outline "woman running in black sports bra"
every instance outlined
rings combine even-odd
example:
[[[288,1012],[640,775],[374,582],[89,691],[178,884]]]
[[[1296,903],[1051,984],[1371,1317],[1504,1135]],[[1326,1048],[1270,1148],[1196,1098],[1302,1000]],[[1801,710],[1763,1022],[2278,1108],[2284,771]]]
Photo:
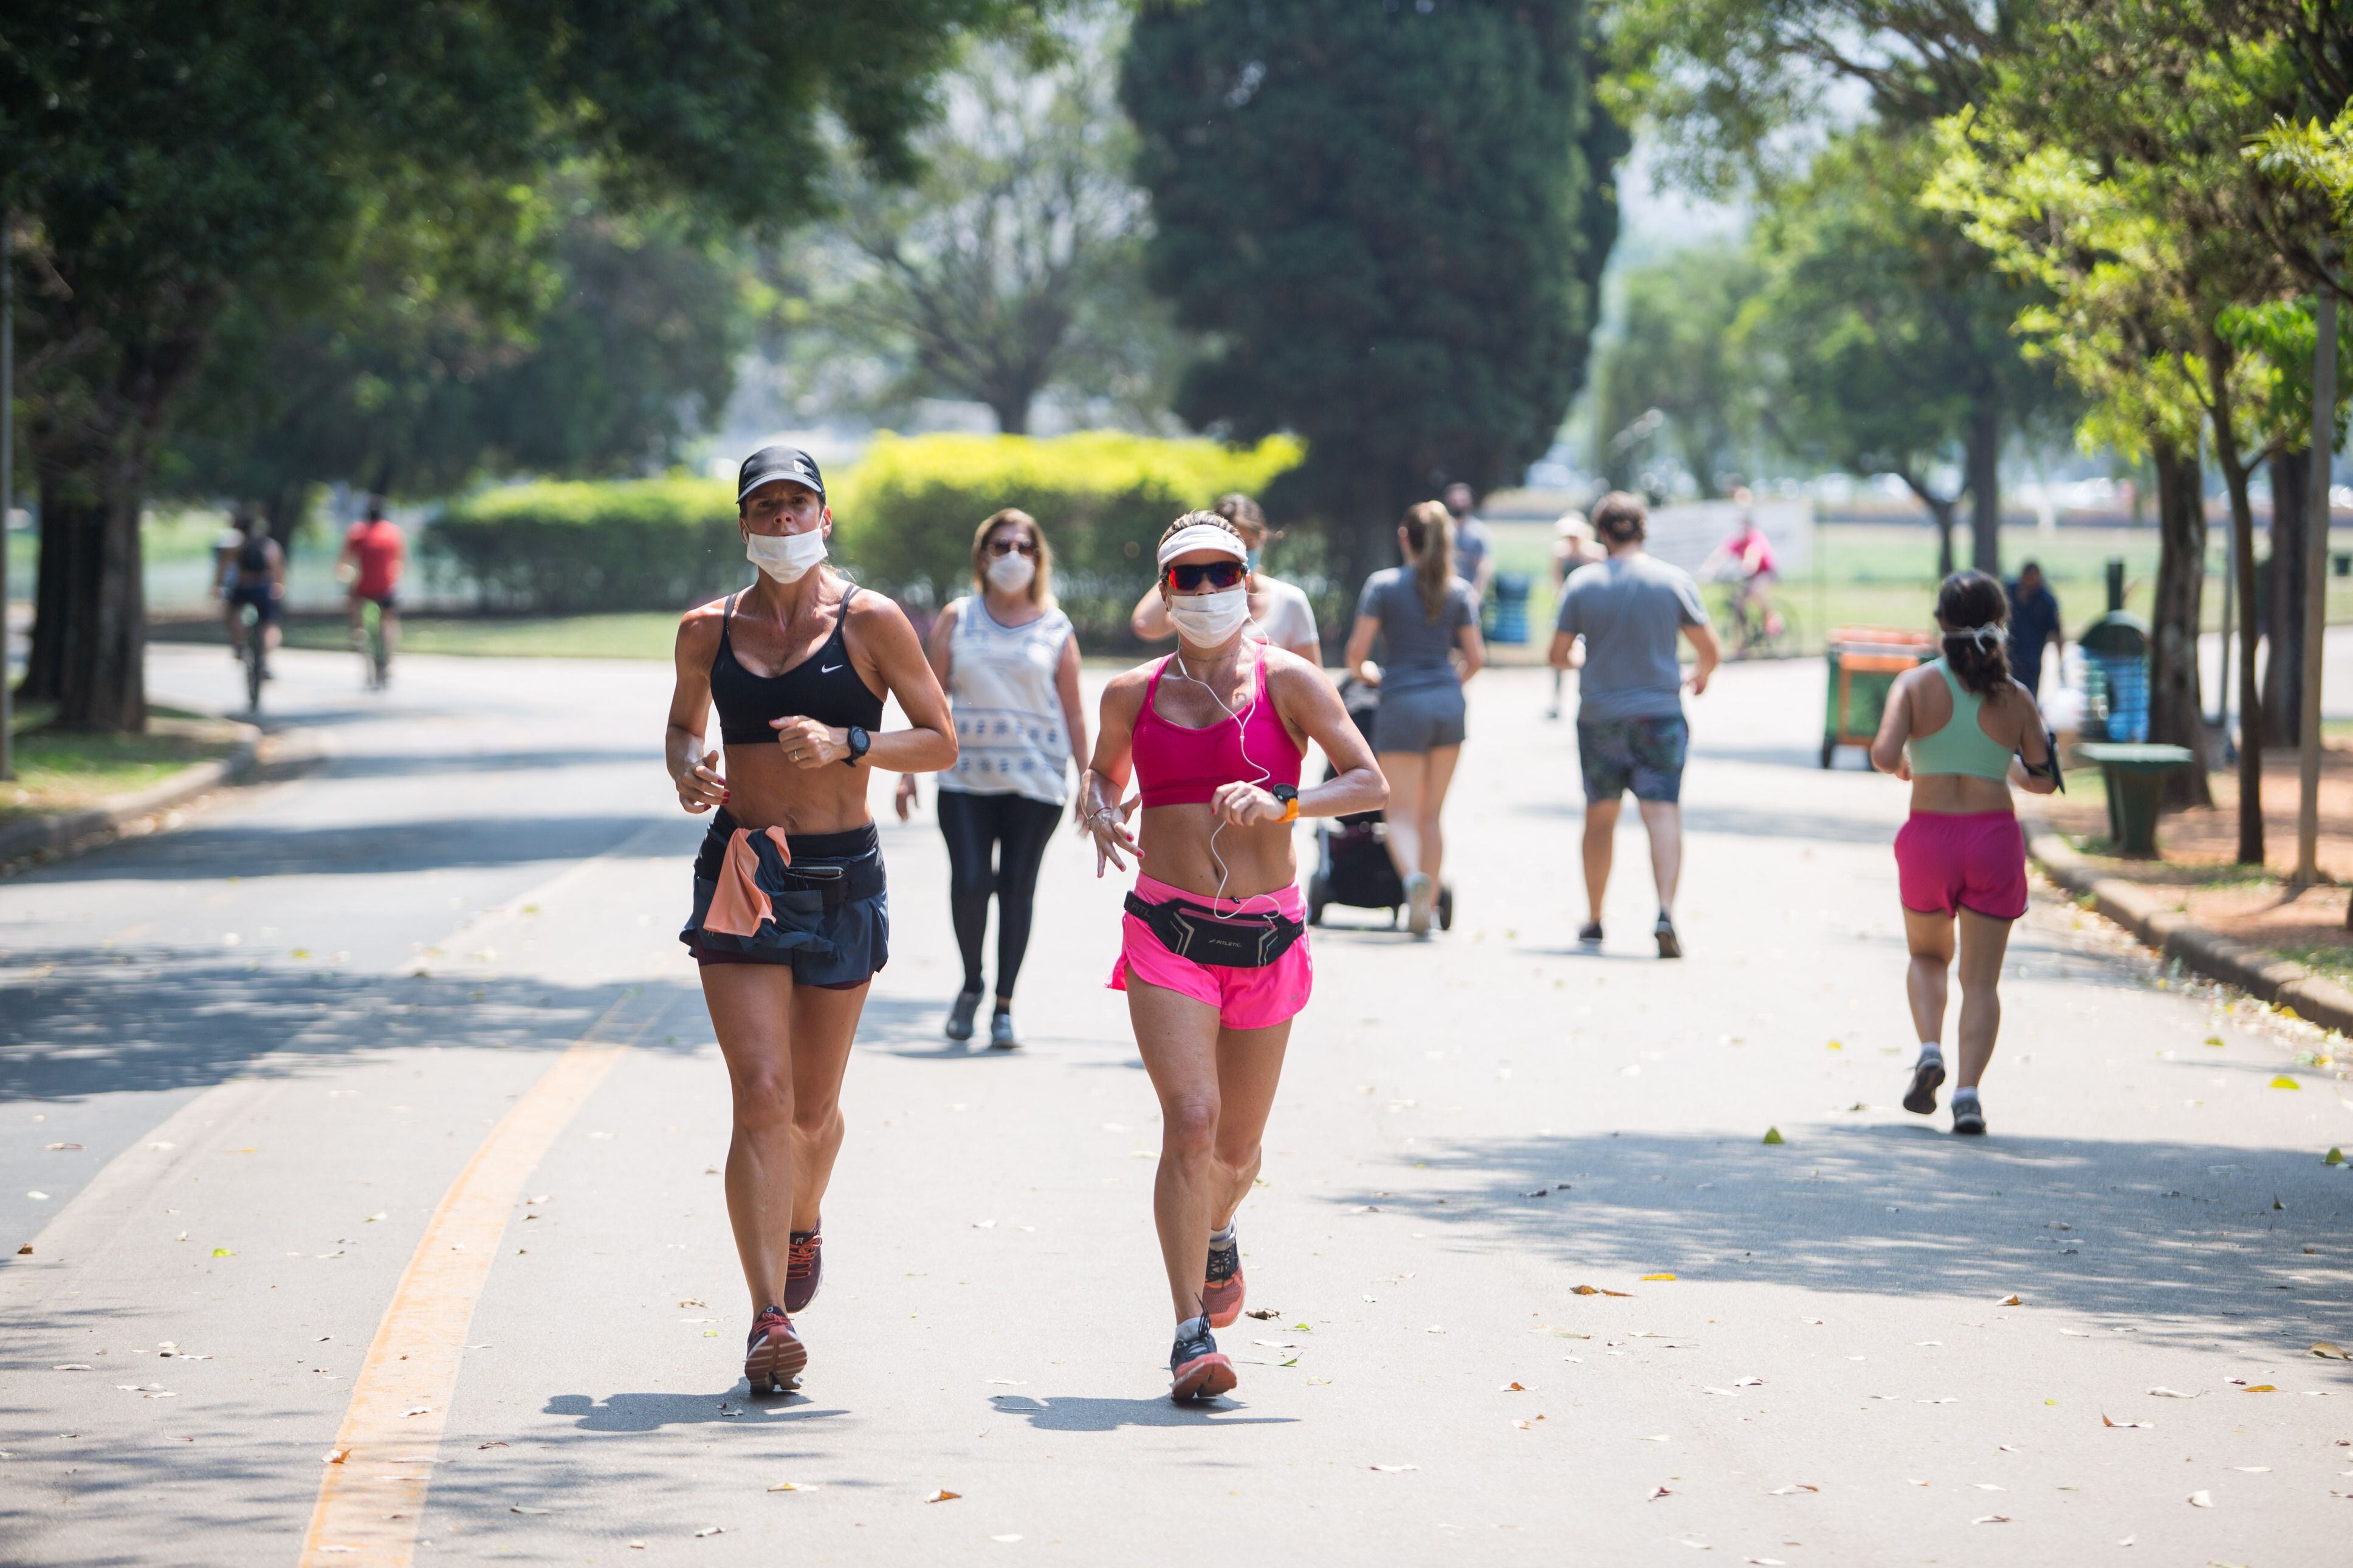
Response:
[[[789,1317],[814,1298],[821,1275],[819,1206],[844,1132],[838,1095],[869,983],[889,956],[883,868],[866,798],[871,768],[924,773],[951,767],[958,754],[946,700],[906,616],[889,598],[860,590],[822,563],[832,521],[816,462],[792,447],[767,447],[747,458],[739,476],[739,519],[748,557],[760,569],[753,586],[688,612],[681,626],[665,752],[681,805],[691,814],[719,808],[695,862],[692,913],[680,937],[699,962],[707,1005],[730,1075],[735,1116],[725,1178],[728,1209],[755,1312],[744,1365],[754,1393],[791,1384],[807,1356]],[[912,727],[879,733],[885,692],[896,697]],[[705,721],[716,703],[726,756],[705,749]]]

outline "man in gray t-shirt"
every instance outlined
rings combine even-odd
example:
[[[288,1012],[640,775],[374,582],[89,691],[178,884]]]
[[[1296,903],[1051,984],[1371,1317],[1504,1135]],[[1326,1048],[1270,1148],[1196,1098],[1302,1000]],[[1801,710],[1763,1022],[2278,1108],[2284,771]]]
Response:
[[[1578,940],[1597,947],[1602,940],[1600,911],[1611,868],[1613,837],[1624,792],[1631,787],[1649,836],[1659,910],[1654,933],[1662,958],[1682,955],[1671,916],[1681,858],[1679,795],[1688,737],[1682,710],[1678,635],[1691,642],[1698,659],[1689,683],[1694,696],[1704,691],[1720,653],[1696,588],[1686,573],[1650,556],[1643,548],[1647,512],[1640,498],[1615,491],[1595,505],[1590,521],[1609,557],[1573,572],[1564,585],[1550,658],[1555,668],[1571,668],[1579,639],[1583,644],[1577,732],[1587,806],[1582,850],[1590,915]]]

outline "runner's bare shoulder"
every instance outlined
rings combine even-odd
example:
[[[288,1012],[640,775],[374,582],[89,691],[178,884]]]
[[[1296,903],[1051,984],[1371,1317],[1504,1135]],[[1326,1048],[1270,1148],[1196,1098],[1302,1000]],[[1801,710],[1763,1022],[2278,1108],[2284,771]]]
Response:
[[[677,653],[681,659],[699,654],[703,663],[715,657],[729,600],[733,595],[723,595],[689,609],[682,614],[676,643]]]

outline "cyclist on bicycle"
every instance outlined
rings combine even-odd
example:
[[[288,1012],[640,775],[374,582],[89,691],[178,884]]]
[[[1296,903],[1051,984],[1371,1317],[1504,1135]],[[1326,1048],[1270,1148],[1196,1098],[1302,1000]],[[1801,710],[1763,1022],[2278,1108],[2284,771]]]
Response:
[[[269,535],[265,520],[257,513],[240,512],[235,520],[240,532],[233,546],[224,542],[220,575],[216,590],[224,603],[232,651],[241,659],[245,654],[242,613],[247,605],[254,607],[263,636],[263,679],[272,679],[268,662],[280,644],[280,615],[286,575],[286,557],[277,542]]]
[[[349,529],[338,564],[339,574],[349,577],[348,612],[353,645],[366,659],[365,606],[377,605],[384,652],[383,673],[386,679],[398,637],[396,590],[405,562],[404,531],[385,517],[382,497],[371,497],[363,520]]]
[[[1771,604],[1771,587],[1778,574],[1771,542],[1753,518],[1753,495],[1746,488],[1736,488],[1730,499],[1739,510],[1739,525],[1735,534],[1713,553],[1704,574],[1732,584],[1730,615],[1744,649],[1753,642],[1778,637],[1782,629],[1781,618]]]

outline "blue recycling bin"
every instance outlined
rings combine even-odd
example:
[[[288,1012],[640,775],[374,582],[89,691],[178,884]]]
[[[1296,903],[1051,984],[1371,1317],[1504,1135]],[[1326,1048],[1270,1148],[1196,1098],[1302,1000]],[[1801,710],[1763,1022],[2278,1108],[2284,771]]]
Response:
[[[1482,636],[1493,643],[1526,644],[1529,636],[1528,605],[1531,591],[1531,578],[1526,573],[1500,573],[1492,580],[1482,610]]]

